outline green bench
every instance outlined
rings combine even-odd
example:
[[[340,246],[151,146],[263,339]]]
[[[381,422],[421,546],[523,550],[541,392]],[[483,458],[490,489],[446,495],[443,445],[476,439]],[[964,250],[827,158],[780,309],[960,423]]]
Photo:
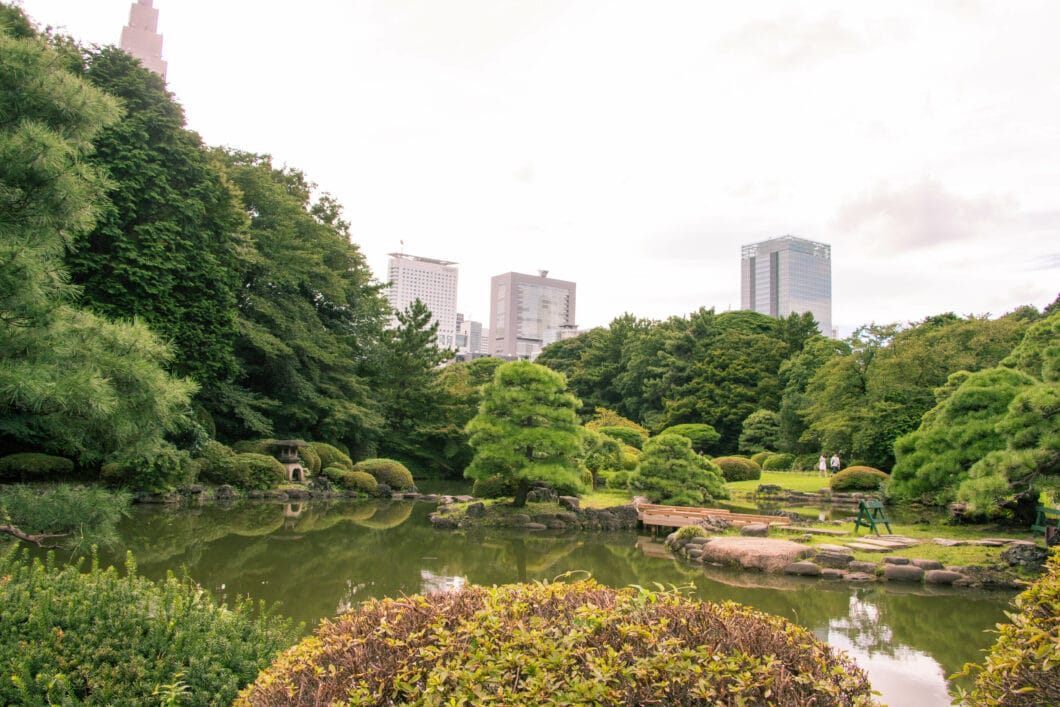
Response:
[[[1057,526],[1060,525],[1060,508],[1054,508],[1039,504],[1037,507],[1037,514],[1035,522],[1032,528],[1032,532],[1037,533],[1042,533],[1046,536],[1047,541],[1057,534]]]
[[[880,535],[877,524],[883,524],[886,528],[889,534],[893,534],[889,525],[889,521],[884,515],[882,502],[875,500],[868,501],[859,501],[859,512],[855,522],[855,534],[857,534],[859,528],[863,526],[870,529],[876,533],[876,535]]]

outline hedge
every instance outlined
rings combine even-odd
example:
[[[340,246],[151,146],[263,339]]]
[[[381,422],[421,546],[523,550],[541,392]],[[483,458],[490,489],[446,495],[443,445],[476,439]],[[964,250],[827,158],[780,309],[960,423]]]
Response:
[[[749,458],[761,467],[764,464],[765,460],[774,454],[774,452],[766,451],[762,451],[754,454]]]
[[[39,453],[17,453],[0,458],[0,481],[52,480],[56,477],[66,476],[72,473],[74,469],[74,462],[66,458]]]
[[[854,490],[871,491],[878,490],[889,477],[886,473],[868,466],[850,466],[830,477],[830,487],[835,491],[849,491]]]
[[[311,442],[308,446],[319,458],[321,469],[331,466],[343,468],[349,471],[353,471],[353,463],[349,456],[334,446],[323,442]]]
[[[287,480],[287,473],[285,467],[273,457],[268,455],[252,453],[242,453],[235,456],[234,462],[237,476],[241,479],[244,488],[258,490],[268,490],[278,486]]]
[[[769,455],[761,465],[762,469],[768,471],[791,471],[795,458],[791,453],[774,453]]]
[[[568,584],[516,584],[497,587],[465,586],[460,591],[368,601],[336,619],[323,621],[313,636],[280,656],[238,699],[235,705],[323,704],[473,704],[538,705],[544,704],[873,705],[871,687],[863,671],[847,655],[822,643],[809,631],[782,619],[732,603],[714,604],[693,600],[674,592],[606,588],[589,579]]]
[[[378,483],[375,477],[366,472],[358,471],[348,471],[339,467],[328,467],[323,470],[322,474],[331,481],[342,488],[358,491],[368,494],[374,494],[378,489]]]
[[[758,464],[747,458],[734,456],[727,457],[719,457],[712,460],[718,467],[720,467],[726,482],[732,482],[750,480],[757,480],[761,478],[761,469]]]

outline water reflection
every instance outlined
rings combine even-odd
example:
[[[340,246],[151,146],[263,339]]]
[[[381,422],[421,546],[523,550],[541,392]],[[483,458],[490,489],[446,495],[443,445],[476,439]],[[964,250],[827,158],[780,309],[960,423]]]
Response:
[[[891,705],[948,705],[945,677],[961,669],[966,661],[977,661],[995,637],[986,631],[1002,620],[1012,594],[876,585],[850,585],[693,566],[672,558],[661,546],[633,533],[601,533],[555,536],[433,530],[426,518],[433,505],[389,501],[298,503],[294,504],[250,503],[179,510],[139,507],[120,529],[122,545],[100,559],[121,566],[126,548],[135,554],[141,574],[161,578],[169,570],[183,571],[219,596],[246,595],[269,602],[282,602],[282,612],[305,624],[308,632],[318,622],[368,598],[454,589],[471,582],[484,585],[543,580],[585,571],[608,586],[690,586],[698,597],[714,601],[734,600],[799,623],[832,644],[850,651]]]

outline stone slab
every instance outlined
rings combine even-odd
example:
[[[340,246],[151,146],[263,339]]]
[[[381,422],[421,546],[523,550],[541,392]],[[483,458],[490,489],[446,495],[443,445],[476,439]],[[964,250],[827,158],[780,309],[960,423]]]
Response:
[[[915,582],[919,582],[923,581],[925,571],[912,565],[885,565],[883,571],[884,578],[889,581]]]
[[[867,544],[863,542],[855,542],[853,543],[848,543],[846,547],[853,549],[868,552],[888,552],[894,548],[882,547],[875,545]]]

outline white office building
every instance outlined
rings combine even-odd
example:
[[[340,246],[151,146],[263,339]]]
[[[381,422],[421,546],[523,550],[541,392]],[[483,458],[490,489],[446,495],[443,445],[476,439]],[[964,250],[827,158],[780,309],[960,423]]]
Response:
[[[402,253],[390,253],[388,267],[388,301],[394,313],[406,310],[418,297],[432,313],[434,321],[438,322],[437,345],[443,349],[457,349],[457,295],[458,273],[455,262],[410,255]],[[392,316],[391,324],[395,328],[398,324],[396,316]]]

